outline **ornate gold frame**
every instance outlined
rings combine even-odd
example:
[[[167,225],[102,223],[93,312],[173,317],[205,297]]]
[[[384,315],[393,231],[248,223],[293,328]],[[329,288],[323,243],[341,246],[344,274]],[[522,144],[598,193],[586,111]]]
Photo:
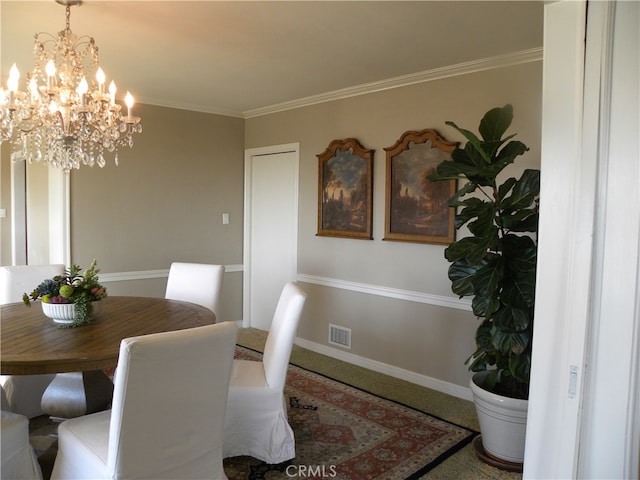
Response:
[[[393,146],[385,148],[386,154],[385,234],[383,240],[438,244],[449,244],[455,240],[454,220],[455,216],[455,209],[446,206],[447,200],[453,196],[457,189],[455,179],[448,182],[430,182],[425,178],[441,161],[450,158],[458,144],[446,141],[437,131],[430,129],[418,131],[406,131]]]
[[[360,239],[372,239],[373,177],[373,158],[374,150],[365,149],[356,138],[348,138],[340,140],[333,140],[324,152],[318,155],[318,236],[327,236]]]

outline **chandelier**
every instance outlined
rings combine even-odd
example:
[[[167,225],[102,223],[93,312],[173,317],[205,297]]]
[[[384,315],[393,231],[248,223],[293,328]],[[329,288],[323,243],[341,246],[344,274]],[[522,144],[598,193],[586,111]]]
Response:
[[[70,30],[70,6],[81,5],[81,0],[55,0],[66,7],[66,28],[54,36],[47,33],[35,34],[34,54],[35,58],[33,70],[26,75],[27,91],[19,91],[20,72],[14,63],[10,70],[6,89],[0,88],[0,143],[8,141],[12,144],[11,161],[43,162],[63,169],[66,174],[82,165],[105,167],[105,155],[113,154],[115,165],[118,165],[118,147],[133,147],[133,134],[142,132],[141,119],[132,115],[133,97],[128,91],[125,97],[126,113],[121,105],[116,102],[116,84],[111,80],[108,90],[105,84],[106,76],[99,66],[98,49],[93,38],[88,36],[77,37]]]

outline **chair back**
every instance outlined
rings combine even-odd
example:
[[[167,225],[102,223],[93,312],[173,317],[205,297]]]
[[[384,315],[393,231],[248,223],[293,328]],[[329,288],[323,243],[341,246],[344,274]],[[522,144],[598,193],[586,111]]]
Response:
[[[291,352],[299,321],[306,299],[306,293],[294,282],[289,282],[284,287],[278,302],[264,348],[263,359],[266,381],[270,388],[283,389],[285,384],[287,371]]]
[[[65,266],[62,264],[51,264],[49,265],[34,265],[4,266],[0,267],[0,305],[17,302],[21,302],[24,293],[30,294],[42,281],[64,273]]]
[[[165,298],[169,299],[186,301],[198,304],[211,310],[214,314],[219,315],[219,305],[225,269],[224,265],[218,265],[174,262],[171,265],[166,289]]]
[[[120,348],[118,369],[115,384],[110,424],[107,469],[114,478],[152,478],[156,479],[225,478],[222,469],[222,446],[225,412],[237,332],[235,323],[225,322],[221,324],[123,339]]]

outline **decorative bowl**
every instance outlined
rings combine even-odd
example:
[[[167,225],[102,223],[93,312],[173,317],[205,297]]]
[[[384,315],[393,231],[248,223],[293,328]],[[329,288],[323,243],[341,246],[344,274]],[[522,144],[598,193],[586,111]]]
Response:
[[[75,304],[72,303],[68,304],[57,304],[41,302],[43,314],[50,318],[51,318],[54,323],[63,324],[70,324],[74,322],[75,314]],[[93,308],[93,316],[97,314],[99,302],[92,302]]]

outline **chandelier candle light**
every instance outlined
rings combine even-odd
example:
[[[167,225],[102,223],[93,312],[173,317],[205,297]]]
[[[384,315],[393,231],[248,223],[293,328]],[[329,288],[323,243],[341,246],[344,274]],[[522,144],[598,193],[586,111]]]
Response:
[[[111,80],[107,91],[105,87],[106,77],[98,62],[98,49],[93,38],[88,36],[77,37],[70,30],[70,7],[82,4],[81,0],[55,0],[66,7],[66,28],[58,33],[57,37],[46,33],[36,33],[34,51],[35,61],[33,70],[25,76],[28,91],[19,91],[20,72],[14,63],[10,70],[6,90],[0,86],[0,143],[9,140],[12,144],[12,161],[43,162],[63,169],[66,174],[82,165],[105,167],[105,151],[114,154],[114,162],[118,165],[118,147],[133,147],[133,134],[142,132],[141,119],[132,115],[133,97],[128,91],[125,97],[126,115],[121,112],[122,106],[116,103],[116,84]]]

